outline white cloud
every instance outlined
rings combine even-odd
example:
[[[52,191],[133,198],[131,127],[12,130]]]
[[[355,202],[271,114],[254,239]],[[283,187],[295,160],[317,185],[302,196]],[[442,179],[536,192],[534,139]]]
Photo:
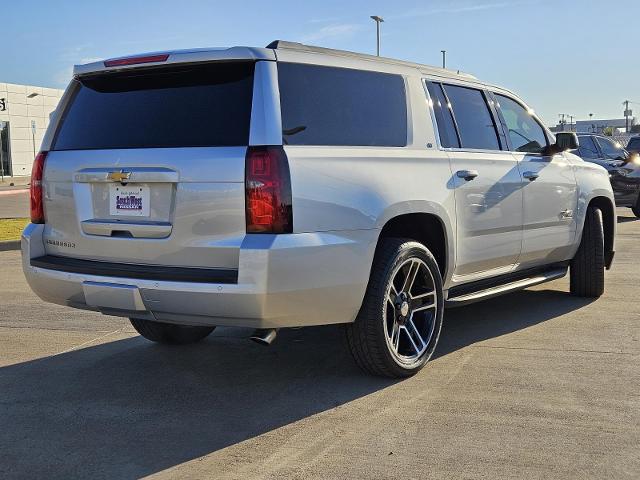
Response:
[[[65,87],[70,81],[73,75],[73,66],[77,64],[83,64],[90,63],[101,60],[103,58],[91,55],[86,55],[89,53],[95,53],[94,48],[92,44],[85,44],[64,48],[59,55],[59,61],[64,67],[54,73],[52,80],[57,87]]]
[[[446,13],[460,13],[473,12],[511,7],[523,4],[529,2],[525,1],[508,2],[482,2],[462,4],[456,4],[452,3],[448,5],[440,7],[412,9],[402,14],[391,16],[389,18],[399,19],[403,18],[420,17]]]
[[[304,42],[317,42],[331,39],[352,37],[356,33],[361,30],[362,30],[363,26],[359,24],[334,24],[325,26],[315,31],[305,35],[300,39]]]
[[[53,76],[53,80],[55,87],[63,88],[68,85],[73,75],[73,66],[69,64],[69,66],[62,70],[55,72]]]

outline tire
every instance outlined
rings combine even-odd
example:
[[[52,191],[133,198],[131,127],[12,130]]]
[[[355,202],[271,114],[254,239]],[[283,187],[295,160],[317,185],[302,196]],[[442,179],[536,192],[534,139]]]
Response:
[[[151,341],[164,344],[181,345],[195,343],[207,337],[216,327],[192,326],[187,326],[164,323],[153,321],[130,318],[131,324],[140,335]]]
[[[595,298],[601,296],[604,292],[604,278],[605,264],[603,219],[601,210],[590,206],[587,210],[580,246],[575,256],[570,262],[570,291],[574,296]]]
[[[636,217],[640,218],[640,194],[634,206],[630,208],[633,210],[632,211]]]
[[[354,360],[362,370],[370,374],[394,378],[404,378],[416,374],[431,357],[436,347],[442,325],[444,300],[441,275],[434,257],[424,245],[408,239],[387,238],[382,239],[375,256],[370,278],[362,305],[355,322],[346,326],[347,341]],[[408,288],[406,279],[415,269],[414,280]]]

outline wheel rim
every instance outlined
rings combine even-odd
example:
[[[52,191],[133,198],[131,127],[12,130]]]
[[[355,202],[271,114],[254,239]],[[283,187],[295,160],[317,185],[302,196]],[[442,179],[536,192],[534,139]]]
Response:
[[[425,262],[417,258],[407,259],[394,269],[386,291],[383,321],[387,345],[395,360],[404,366],[414,364],[421,359],[430,346],[434,332],[438,310],[435,283],[432,273]]]

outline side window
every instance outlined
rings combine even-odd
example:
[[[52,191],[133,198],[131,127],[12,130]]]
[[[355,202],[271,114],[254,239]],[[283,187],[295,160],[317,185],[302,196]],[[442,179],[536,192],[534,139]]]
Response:
[[[579,136],[579,142],[580,146],[578,150],[578,155],[582,158],[593,159],[597,159],[600,155],[597,148],[592,136],[588,135],[583,136]]]
[[[399,75],[352,69],[290,63],[278,63],[278,72],[284,144],[295,145],[374,146],[407,146],[407,110],[404,79]]]
[[[432,101],[440,139],[441,146],[445,148],[458,148],[460,147],[452,115],[451,109],[445,97],[440,84],[427,82],[427,88]]]
[[[512,99],[502,95],[496,94],[498,105],[506,123],[513,151],[532,153],[542,153],[547,144],[547,139],[544,130],[541,126],[524,107]]]
[[[501,150],[495,124],[483,92],[476,89],[445,84],[443,87],[452,109],[460,138],[462,148],[493,150]]]
[[[601,148],[604,155],[611,158],[615,159],[624,158],[625,156],[623,151],[620,145],[615,143],[608,139],[601,137],[596,137],[596,139]]]

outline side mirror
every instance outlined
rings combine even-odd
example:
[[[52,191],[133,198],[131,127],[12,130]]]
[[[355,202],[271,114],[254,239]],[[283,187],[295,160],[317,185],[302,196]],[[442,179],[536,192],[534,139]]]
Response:
[[[555,134],[556,138],[556,142],[554,146],[554,150],[558,152],[562,152],[568,150],[573,150],[579,148],[579,141],[576,133],[572,132],[559,132]]]

